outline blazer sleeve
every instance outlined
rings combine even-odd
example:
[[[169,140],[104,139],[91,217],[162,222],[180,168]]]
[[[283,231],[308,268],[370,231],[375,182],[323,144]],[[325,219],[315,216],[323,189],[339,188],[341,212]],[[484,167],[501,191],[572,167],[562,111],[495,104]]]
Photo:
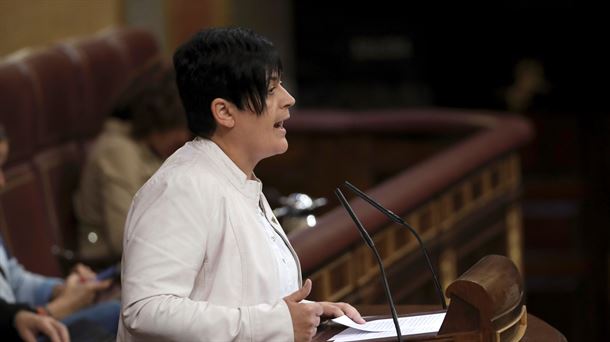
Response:
[[[214,209],[206,208],[199,194],[207,191],[175,178],[161,183],[150,182],[137,194],[127,220],[127,229],[124,242],[122,288],[123,304],[121,318],[124,326],[134,337],[144,339],[197,340],[203,338],[212,341],[250,340],[259,341],[293,341],[292,324],[288,308],[282,298],[273,303],[239,307],[226,307],[203,301],[193,301],[189,297],[203,266],[208,235],[203,227],[210,222],[207,217]]]
[[[61,279],[39,275],[28,271],[19,263],[17,259],[8,253],[3,244],[0,243],[0,253],[4,254],[3,258],[6,258],[6,264],[3,265],[6,273],[3,275],[11,288],[16,302],[26,303],[32,306],[37,306],[46,304],[50,299],[53,288],[63,282]]]

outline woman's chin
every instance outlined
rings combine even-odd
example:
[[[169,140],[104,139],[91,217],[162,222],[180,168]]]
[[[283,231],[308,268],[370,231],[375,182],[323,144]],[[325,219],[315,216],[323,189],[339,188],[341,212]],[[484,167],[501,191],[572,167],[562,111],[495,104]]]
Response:
[[[286,141],[284,141],[284,143],[279,149],[277,154],[282,154],[286,152],[287,152],[288,148],[288,142]]]
[[[282,143],[278,144],[277,149],[276,147],[274,155],[279,155],[285,153],[288,149],[288,143],[286,139],[284,139],[284,141]]]

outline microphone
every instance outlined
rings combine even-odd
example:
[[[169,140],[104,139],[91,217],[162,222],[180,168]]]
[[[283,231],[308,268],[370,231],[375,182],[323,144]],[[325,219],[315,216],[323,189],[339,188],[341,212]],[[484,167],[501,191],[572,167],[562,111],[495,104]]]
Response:
[[[394,304],[391,295],[384,267],[380,256],[376,248],[372,239],[357,217],[341,191],[339,188],[336,188],[335,193],[339,200],[354,222],[361,236],[373,252],[378,263],[381,273],[385,292],[391,311],[392,317],[396,331],[398,341],[402,342],[402,333],[398,322],[398,318]]]
[[[372,198],[347,181],[345,181],[345,185],[357,195],[377,209],[393,221],[409,229],[411,233],[415,236],[425,257],[428,266],[432,274],[437,294],[439,296],[443,309],[447,309],[447,305],[436,273],[432,265],[427,251],[419,235],[412,226],[411,226],[399,216],[382,206]]]

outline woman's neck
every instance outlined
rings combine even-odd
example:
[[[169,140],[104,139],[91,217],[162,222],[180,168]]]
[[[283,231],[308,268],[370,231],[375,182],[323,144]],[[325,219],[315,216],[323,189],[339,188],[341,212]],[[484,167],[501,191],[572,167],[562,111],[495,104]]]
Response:
[[[255,167],[258,162],[250,160],[250,159],[246,152],[242,149],[226,140],[216,135],[216,134],[209,139],[212,141],[230,158],[247,177],[250,181],[254,179],[254,175],[253,171]]]

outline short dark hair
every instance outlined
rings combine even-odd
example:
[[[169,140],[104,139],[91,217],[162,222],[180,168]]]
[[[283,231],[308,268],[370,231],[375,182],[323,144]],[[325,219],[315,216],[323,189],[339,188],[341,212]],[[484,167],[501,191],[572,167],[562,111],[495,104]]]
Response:
[[[269,83],[272,76],[281,77],[282,65],[278,52],[269,40],[249,29],[234,27],[230,28],[211,28],[196,33],[192,38],[177,49],[173,57],[178,89],[186,112],[189,129],[196,135],[209,138],[217,127],[211,111],[211,104],[214,99],[221,98],[234,103],[241,111],[246,107],[258,115],[265,112]]]
[[[148,61],[133,74],[123,92],[117,101],[111,115],[113,117],[131,122],[131,135],[135,138],[143,138],[155,132],[164,132],[176,128],[185,127],[186,119],[175,82],[175,75],[172,65],[161,57],[157,56]]]

